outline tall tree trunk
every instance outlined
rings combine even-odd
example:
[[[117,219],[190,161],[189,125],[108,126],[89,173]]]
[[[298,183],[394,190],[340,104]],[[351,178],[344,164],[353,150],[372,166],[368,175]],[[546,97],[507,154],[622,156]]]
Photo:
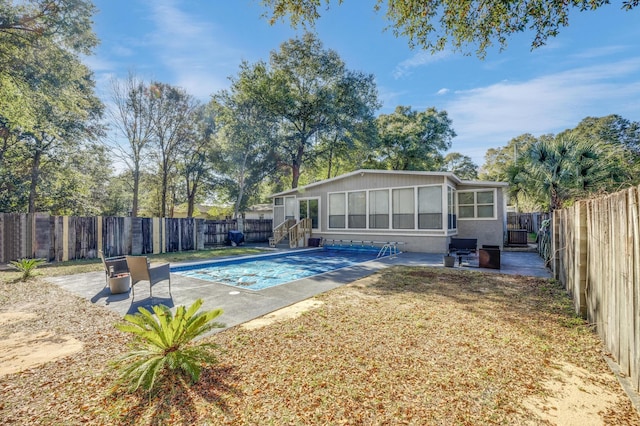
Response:
[[[297,153],[292,163],[292,190],[298,187],[299,180],[300,174],[300,168],[302,160],[304,153],[304,147],[303,145],[298,148]]]
[[[138,210],[139,196],[139,187],[140,175],[139,170],[140,169],[136,168],[133,173],[133,199],[132,206],[131,217],[137,217]]]
[[[245,183],[245,175],[247,159],[249,155],[247,151],[244,156],[238,181],[239,189],[238,197],[237,198],[234,209],[234,218],[237,219],[239,215],[239,211],[242,200],[244,195]]]

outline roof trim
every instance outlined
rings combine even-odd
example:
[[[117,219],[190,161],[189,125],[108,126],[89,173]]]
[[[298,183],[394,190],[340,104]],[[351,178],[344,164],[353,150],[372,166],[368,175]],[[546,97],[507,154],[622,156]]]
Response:
[[[504,182],[474,181],[463,180],[458,177],[452,172],[413,171],[382,170],[372,169],[358,169],[358,170],[341,175],[332,178],[319,181],[297,188],[272,194],[271,197],[275,197],[284,196],[306,190],[317,186],[344,179],[360,174],[397,174],[410,175],[437,176],[446,177],[458,184],[484,186],[508,186],[508,184]]]

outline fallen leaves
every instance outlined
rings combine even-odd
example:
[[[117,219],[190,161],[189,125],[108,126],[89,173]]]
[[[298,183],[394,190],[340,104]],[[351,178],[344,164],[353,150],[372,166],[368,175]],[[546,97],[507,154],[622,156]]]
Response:
[[[598,389],[610,398],[604,410],[586,409],[574,415],[584,424],[593,419],[603,424],[639,424],[640,419],[602,359],[602,345],[588,327],[572,315],[570,302],[561,289],[547,280],[426,268],[393,268],[322,295],[308,313],[253,329],[234,328],[208,338],[224,348],[219,365],[204,368],[200,382],[191,387],[169,383],[151,400],[143,394],[110,394],[113,379],[105,364],[126,349],[126,339],[112,328],[116,319],[111,313],[40,283],[42,290],[33,289],[29,302],[37,306],[38,319],[25,320],[11,331],[42,331],[63,320],[68,324],[64,332],[86,343],[83,352],[21,373],[0,378],[3,400],[0,415],[1,423],[128,424],[402,424],[532,424],[546,424],[538,409],[562,409],[562,405],[548,398],[555,391],[548,385],[557,377],[560,366],[579,366],[584,386],[593,395]],[[522,402],[541,400],[536,409]]]

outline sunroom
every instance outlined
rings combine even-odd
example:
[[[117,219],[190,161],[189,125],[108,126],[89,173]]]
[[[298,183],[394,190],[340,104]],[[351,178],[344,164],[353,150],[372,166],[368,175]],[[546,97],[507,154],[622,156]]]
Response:
[[[505,183],[461,180],[453,174],[444,172],[418,172],[375,170],[360,170],[273,195],[274,229],[286,223],[287,228],[307,218],[313,237],[333,241],[374,242],[379,243],[392,242],[399,243],[402,251],[446,252],[449,237],[477,238],[479,244],[502,245],[504,232],[505,214],[504,195]]]

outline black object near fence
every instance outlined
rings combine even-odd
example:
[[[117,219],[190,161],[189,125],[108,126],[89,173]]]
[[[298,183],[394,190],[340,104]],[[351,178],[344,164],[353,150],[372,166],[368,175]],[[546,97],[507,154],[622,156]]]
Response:
[[[228,231],[242,231],[245,242],[267,242],[272,233],[272,220],[211,220],[188,218],[159,218],[51,216],[43,213],[29,214],[0,213],[0,263],[5,263],[22,258],[43,258],[49,261],[60,261],[98,257],[98,250],[102,250],[107,257],[127,254],[140,255],[167,252],[198,250],[228,244]]]

